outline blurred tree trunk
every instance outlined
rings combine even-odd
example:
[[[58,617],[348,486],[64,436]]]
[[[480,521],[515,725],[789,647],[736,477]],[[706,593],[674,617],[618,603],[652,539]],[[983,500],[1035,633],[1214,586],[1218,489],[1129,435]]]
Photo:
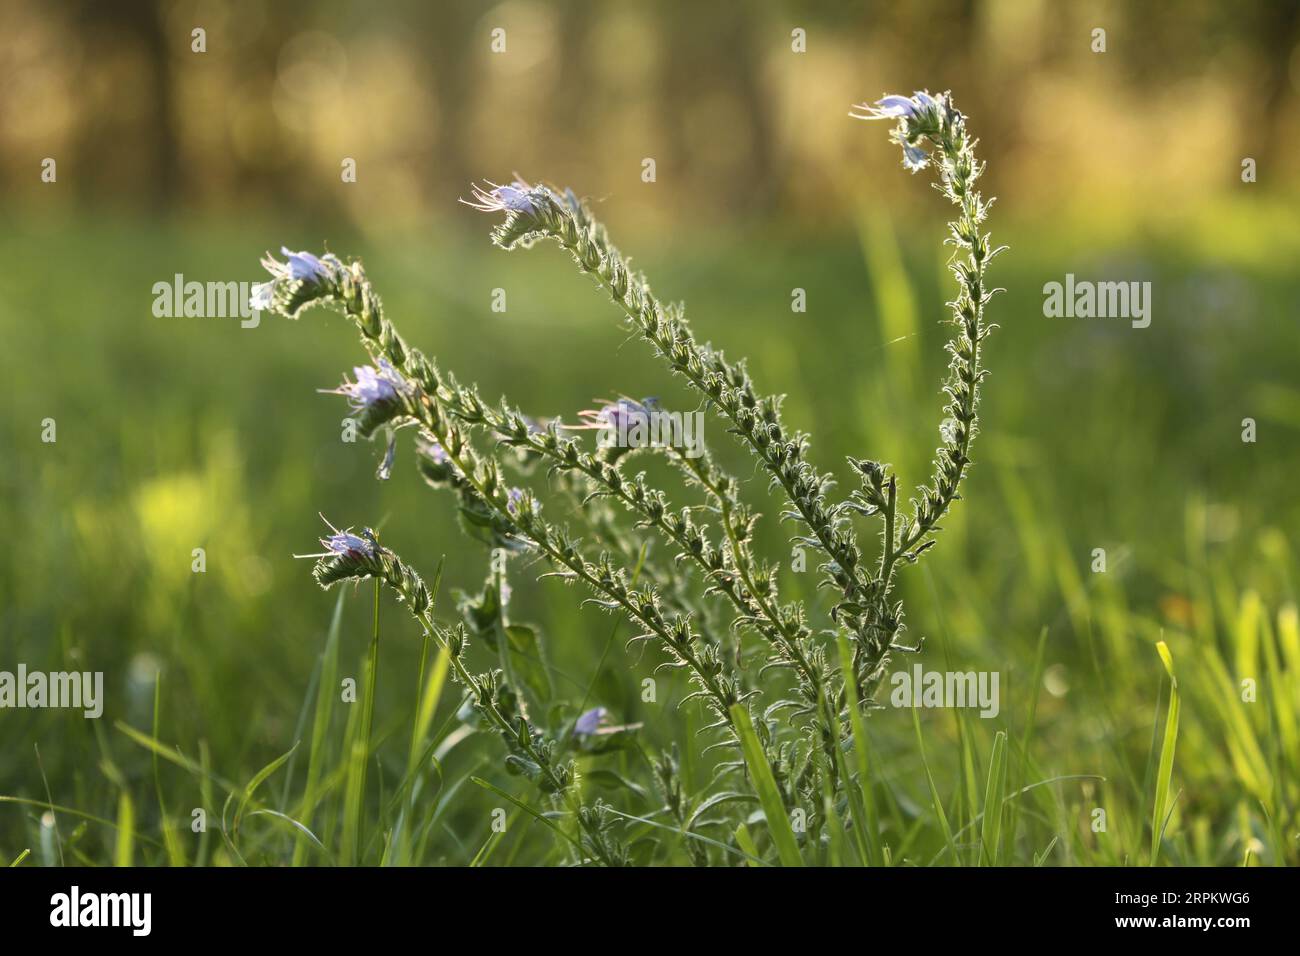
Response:
[[[150,94],[146,108],[149,137],[138,154],[147,157],[147,175],[136,178],[152,205],[159,210],[170,208],[174,202],[181,177],[180,147],[173,108],[171,58],[173,50],[189,49],[190,35],[168,36],[165,31],[163,10],[157,2],[104,3],[99,0],[78,0],[74,6],[77,27],[88,52],[87,69],[95,69],[95,50],[103,51],[105,45],[121,42],[143,58]],[[97,179],[95,158],[122,133],[111,126],[111,113],[83,126],[78,137],[77,152],[80,166],[86,174],[82,182],[91,187]],[[110,190],[116,184],[104,183]]]
[[[1265,5],[1256,39],[1262,54],[1258,59],[1264,64],[1263,114],[1259,126],[1258,145],[1250,144],[1243,154],[1253,156],[1260,164],[1277,157],[1278,141],[1281,137],[1280,126],[1286,121],[1283,107],[1291,91],[1291,57],[1300,44],[1300,3],[1272,3]]]
[[[432,52],[431,65],[436,85],[435,93],[440,109],[440,119],[435,156],[437,167],[426,171],[425,182],[441,182],[448,188],[459,191],[455,195],[463,195],[469,182],[481,178],[465,146],[470,141],[471,133],[469,122],[476,99],[474,90],[473,53],[477,41],[487,45],[488,35],[477,38],[472,35],[475,23],[486,9],[477,5],[458,3],[433,3],[420,8],[419,15],[423,21],[416,32],[427,38]]]
[[[571,167],[582,159],[583,145],[598,134],[593,121],[599,110],[598,94],[592,88],[591,65],[588,61],[587,50],[591,25],[600,12],[600,4],[586,2],[565,4],[560,7],[558,37],[559,74],[553,108],[555,128],[569,131],[567,137],[559,138],[551,147],[560,150],[559,162]],[[562,170],[564,177],[572,176],[573,169]],[[548,175],[560,175],[562,171],[556,170]]]
[[[762,90],[761,67],[763,49],[775,50],[788,41],[788,35],[772,30],[764,33],[761,45],[755,43],[755,19],[740,8],[707,6],[686,0],[658,5],[659,30],[666,55],[662,59],[659,102],[665,130],[670,131],[670,141],[661,148],[660,170],[676,170],[689,180],[701,175],[698,169],[685,174],[699,145],[687,122],[687,113],[702,96],[723,92],[744,114],[737,124],[748,129],[749,139],[743,162],[725,171],[712,170],[709,181],[695,181],[702,195],[691,198],[706,199],[726,213],[762,208],[774,191],[770,103]]]

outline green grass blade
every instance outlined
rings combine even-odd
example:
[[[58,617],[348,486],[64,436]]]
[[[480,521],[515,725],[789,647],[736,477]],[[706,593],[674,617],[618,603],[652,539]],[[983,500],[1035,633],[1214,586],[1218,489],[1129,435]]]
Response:
[[[1059,840],[1059,836],[1054,835],[1046,847],[1040,852],[1035,852],[1033,862],[1034,867],[1042,867]]]
[[[953,715],[957,733],[959,764],[961,768],[961,785],[958,789],[957,812],[956,824],[959,830],[964,828],[968,821],[973,822],[975,817],[981,813],[978,794],[979,790],[976,767],[977,757],[969,723],[964,710],[955,710]],[[972,851],[971,863],[978,866],[980,847],[975,846]],[[946,662],[946,669],[952,670],[951,662]]]
[[[1271,626],[1266,617],[1262,623],[1265,637],[1263,642],[1265,669],[1271,697],[1275,704],[1273,713],[1275,717],[1279,759],[1295,762],[1300,756],[1300,730],[1296,705],[1300,700],[1300,696],[1293,698],[1288,696],[1286,678]],[[1273,775],[1275,787],[1280,788],[1283,777],[1282,770],[1275,768]]]
[[[848,829],[857,864],[865,866],[870,864],[870,854],[867,843],[867,828],[866,817],[859,790],[854,784],[849,759],[842,746],[837,746],[831,749],[832,768],[845,794],[851,825]],[[844,739],[839,716],[827,703],[823,694],[819,703],[833,740],[839,741]],[[829,791],[828,798],[833,805],[838,788],[832,788],[830,780],[824,780],[824,787]]]
[[[419,675],[417,686],[417,703],[408,758],[408,775],[415,771],[421,754],[425,749],[429,728],[439,703],[450,665],[450,653],[446,646],[438,644],[426,635],[422,645]],[[445,562],[445,554],[438,562],[430,591],[432,602],[435,607],[440,588]],[[426,674],[427,656],[431,646],[437,647],[438,654],[432,671]]]
[[[326,750],[334,702],[338,692],[338,652],[342,613],[347,590],[340,588],[327,634],[325,647],[321,654],[320,676],[318,685],[305,785],[297,816],[309,825],[316,808],[319,784],[326,757]],[[294,866],[301,866],[305,861],[308,847],[303,841],[297,841],[292,862]]]
[[[198,779],[200,791],[201,806],[206,808],[215,807],[215,794],[213,790],[213,776],[211,772],[211,758],[209,746],[206,740],[200,739],[199,744],[199,765],[200,775]],[[199,837],[199,844],[195,859],[195,867],[208,865],[211,846],[211,828],[205,825]]]
[[[480,868],[486,865],[487,862],[504,837],[504,831],[491,833],[480,849],[468,865],[471,868]]]
[[[411,748],[407,754],[407,769],[396,789],[395,804],[401,806],[395,824],[391,827],[390,840],[380,862],[380,866],[410,866],[415,859],[415,833],[410,825],[415,812],[415,800],[420,791],[421,768],[427,766],[433,754],[434,741],[429,740],[429,730],[451,667],[451,652],[426,636],[420,652],[420,678],[416,685],[416,707],[411,729]],[[437,655],[430,670],[428,658],[430,646],[437,646]],[[480,852],[492,853],[495,843],[488,842]]]
[[[950,824],[941,799],[925,752],[923,736],[920,724],[918,708],[913,707],[911,710],[919,754],[924,770],[933,806],[944,836],[947,848],[954,861],[960,861]]]
[[[981,827],[981,862],[985,865],[998,865],[1004,802],[1006,767],[1007,733],[999,730],[995,736],[985,791]]]
[[[265,816],[277,821],[288,825],[304,836],[313,844],[329,859],[329,853],[327,849],[310,829],[299,821],[279,811],[273,809],[265,808],[251,811],[247,817]]]
[[[9,803],[37,808],[43,808],[55,813],[71,815],[118,831],[120,823],[112,820],[94,815],[68,806],[53,804],[45,800],[41,800],[4,795],[0,795],[0,804]],[[131,837],[161,850],[161,844],[150,838],[134,832]]]
[[[429,729],[441,698],[450,667],[450,653],[446,647],[439,646],[433,666],[424,679],[420,691],[419,702],[413,732],[410,752],[408,756],[408,772],[415,771],[422,751],[427,749],[426,745]]]
[[[717,848],[723,852],[741,857],[745,864],[751,866],[770,866],[758,854],[746,829],[745,838],[747,842],[738,849],[719,841],[689,830],[684,830],[678,826],[662,824],[646,817],[625,813],[611,807],[606,810],[615,816],[632,821],[638,822],[655,829],[659,829],[673,833],[683,838],[695,841],[705,845]]]
[[[747,857],[745,866],[755,866],[762,865],[757,848],[744,822],[738,825],[735,834],[736,841],[741,850]]]
[[[859,830],[867,865],[879,866],[882,862],[879,846],[879,819],[870,778],[869,744],[854,681],[846,681],[845,687],[858,783],[854,788],[849,774],[845,775],[851,810],[855,820],[855,830]],[[837,638],[838,652],[843,673],[852,673],[852,653],[846,636],[841,632]]]
[[[568,833],[554,820],[487,781],[476,776],[470,776],[471,782],[506,800],[538,821],[550,828],[561,837],[578,849],[579,853],[585,855],[585,851],[580,842]]]
[[[1150,865],[1155,865],[1158,859],[1160,846],[1167,820],[1168,802],[1178,730],[1180,709],[1180,698],[1177,680],[1175,676],[1172,656],[1165,642],[1159,641],[1156,647],[1171,681],[1170,695],[1156,779],[1153,806]]]
[[[344,799],[344,815],[341,848],[341,857],[346,865],[356,865],[360,862],[362,819],[373,720],[374,704],[377,680],[381,583],[376,579],[374,590],[374,603],[372,633],[368,654],[364,667],[364,692],[359,723],[348,752],[347,775]]]
[[[1048,633],[1048,626],[1043,626],[1040,630],[1029,688],[1029,699],[1025,727],[1020,739],[1017,768],[1013,785],[1019,788],[1024,787],[1027,779],[1029,756],[1033,734],[1036,728],[1037,710],[1045,665],[1045,651]],[[1007,825],[1007,845],[1014,848],[1021,812],[1018,802],[1009,807]]]
[[[745,762],[749,771],[750,781],[761,803],[767,823],[768,829],[783,866],[802,866],[803,862],[797,841],[788,818],[771,770],[752,724],[748,711],[741,704],[733,704],[730,710],[742,747]]]
[[[238,787],[214,774],[197,762],[187,757],[176,747],[171,747],[120,721],[114,723],[114,727],[134,742],[150,750],[201,779],[214,781],[228,792],[239,790]]]
[[[831,772],[825,751],[821,748],[817,748],[813,755],[817,775],[822,783],[822,810],[828,837],[829,866],[836,867],[844,866],[847,844],[845,837],[845,826],[837,810],[835,795],[832,787]]]
[[[133,801],[124,787],[119,796],[117,819],[117,835],[114,854],[114,867],[129,867],[133,866],[134,846],[134,823],[135,817]]]
[[[292,755],[296,750],[298,745],[296,742],[290,749],[266,765],[251,779],[242,792],[233,822],[233,830],[237,833],[246,807],[261,784],[279,769]]]
[[[161,819],[160,824],[170,866],[181,867],[186,865],[184,851],[173,828],[165,800],[161,780],[158,751],[154,751],[151,757],[155,789]],[[154,691],[152,733],[156,740],[160,735],[160,715],[161,673],[157,672],[154,678]]]
[[[869,214],[863,206],[857,221],[862,252],[870,275],[882,340],[891,346],[888,350],[889,370],[903,394],[911,394],[913,382],[919,369],[919,348],[916,336],[920,328],[919,311],[912,284],[903,262],[902,252],[892,224],[879,207],[872,207]]]

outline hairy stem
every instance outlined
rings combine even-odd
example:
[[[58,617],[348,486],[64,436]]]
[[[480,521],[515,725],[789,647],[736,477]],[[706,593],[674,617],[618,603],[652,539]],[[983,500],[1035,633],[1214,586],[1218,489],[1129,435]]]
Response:
[[[818,472],[804,460],[808,437],[801,434],[790,436],[780,421],[778,399],[758,397],[743,365],[728,362],[720,352],[699,345],[678,309],[661,305],[644,278],[630,270],[627,263],[583,205],[569,193],[563,200],[553,194],[537,197],[530,212],[510,212],[505,222],[494,231],[494,241],[506,249],[529,244],[540,236],[553,239],[570,253],[581,270],[591,275],[674,372],[686,379],[731,426],[731,430],[746,442],[787,497],[792,510],[782,515],[800,520],[813,534],[811,541],[831,559],[822,569],[848,602],[860,597],[867,584],[853,530],[826,506],[826,493],[833,479]]]
[[[735,735],[729,708],[740,696],[716,661],[705,661],[696,649],[698,639],[688,617],[664,618],[654,592],[628,589],[622,572],[606,558],[598,565],[584,559],[568,536],[528,510],[514,509],[499,482],[494,461],[481,461],[453,426],[448,406],[451,390],[440,381],[432,364],[417,351],[408,347],[382,312],[382,305],[358,263],[352,263],[337,296],[345,313],[355,321],[366,347],[375,359],[389,361],[414,387],[415,393],[404,398],[405,412],[438,442],[478,500],[510,531],[536,548],[569,577],[579,579],[604,598],[606,609],[621,608],[655,637],[677,666],[685,667],[701,690],[687,698],[703,697],[719,719],[710,727],[726,727]]]

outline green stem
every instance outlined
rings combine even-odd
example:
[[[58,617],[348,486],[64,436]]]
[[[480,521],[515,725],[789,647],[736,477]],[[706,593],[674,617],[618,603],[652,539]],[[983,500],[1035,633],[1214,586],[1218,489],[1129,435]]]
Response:
[[[527,540],[555,563],[619,606],[656,636],[669,652],[688,667],[712,702],[722,724],[734,731],[729,709],[735,698],[725,690],[692,649],[689,623],[683,628],[684,636],[677,640],[668,632],[656,610],[652,613],[629,599],[625,587],[610,587],[592,572],[587,562],[578,555],[570,555],[553,545],[547,536],[535,534],[524,527],[476,473],[476,462],[464,451],[453,451],[460,443],[450,441],[449,430],[443,423],[448,416],[445,401],[436,391],[423,388],[424,370],[432,374],[432,366],[422,359],[423,370],[410,368],[410,351],[392,326],[381,314],[376,296],[370,295],[366,284],[348,296],[344,289],[343,303],[362,333],[364,343],[374,358],[390,361],[419,391],[417,396],[407,402],[408,413],[433,436],[479,499],[518,536]]]
[[[527,755],[540,769],[554,792],[565,804],[587,835],[593,851],[602,855],[601,862],[609,866],[611,862],[603,853],[603,836],[595,825],[584,818],[580,804],[556,773],[548,758],[538,750],[531,738],[531,732],[525,723],[522,731],[507,718],[490,698],[482,694],[477,683],[432,620],[426,611],[413,615],[428,638],[435,640],[447,652],[450,663],[460,681],[472,694],[478,707],[501,732],[517,742]]]

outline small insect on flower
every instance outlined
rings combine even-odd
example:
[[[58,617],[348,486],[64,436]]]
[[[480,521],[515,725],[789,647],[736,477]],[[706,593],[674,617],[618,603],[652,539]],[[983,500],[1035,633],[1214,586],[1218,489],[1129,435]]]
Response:
[[[326,551],[314,554],[296,554],[292,557],[299,559],[316,559],[338,557],[354,559],[373,559],[377,555],[379,547],[373,533],[368,529],[363,530],[361,537],[352,533],[350,528],[340,531],[322,514],[320,516],[332,533],[330,536],[319,539]]]
[[[501,185],[485,180],[486,188],[475,183],[471,183],[472,200],[461,198],[460,202],[484,212],[495,212],[502,211],[523,213],[536,217],[538,210],[536,203],[535,188],[521,179],[517,176],[511,184]]]
[[[409,385],[397,370],[385,359],[380,359],[377,366],[354,367],[355,382],[345,381],[336,389],[318,389],[321,394],[338,394],[347,397],[354,411],[370,411],[381,405],[395,402],[400,394],[408,390]]]

